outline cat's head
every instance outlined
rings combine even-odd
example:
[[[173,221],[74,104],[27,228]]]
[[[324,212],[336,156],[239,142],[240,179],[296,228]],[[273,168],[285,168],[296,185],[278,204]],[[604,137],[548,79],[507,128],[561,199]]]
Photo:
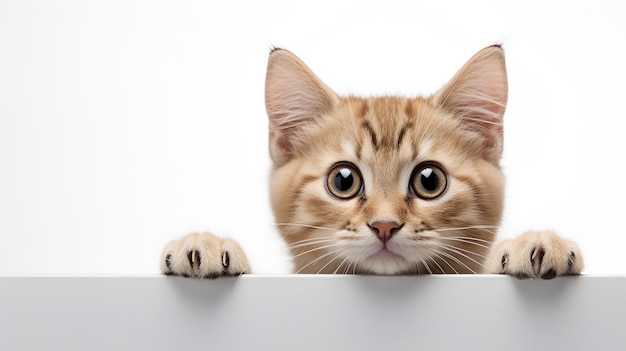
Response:
[[[503,50],[498,45],[484,49],[471,58],[441,90],[429,97],[406,98],[389,96],[368,98],[339,96],[323,83],[302,61],[289,51],[277,49],[270,54],[266,82],[266,107],[269,118],[270,152],[273,163],[270,184],[271,201],[277,227],[292,252],[296,273],[353,273],[394,274],[478,272],[500,222],[503,203],[503,176],[499,167],[503,141],[502,119],[507,99],[507,81]]]

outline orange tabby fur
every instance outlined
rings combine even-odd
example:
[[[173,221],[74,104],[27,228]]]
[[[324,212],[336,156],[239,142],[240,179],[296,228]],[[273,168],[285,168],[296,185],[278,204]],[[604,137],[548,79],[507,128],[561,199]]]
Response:
[[[404,98],[391,96],[368,98],[339,96],[324,84],[306,65],[289,51],[277,49],[270,54],[266,84],[266,104],[270,127],[270,153],[273,163],[270,180],[271,201],[277,227],[292,253],[295,273],[421,274],[426,273],[505,273],[524,278],[537,276],[548,279],[557,275],[578,274],[582,269],[582,257],[576,244],[549,232],[532,232],[512,241],[506,241],[491,250],[503,208],[504,178],[499,166],[503,142],[502,121],[508,94],[503,50],[498,46],[491,46],[477,53],[440,91],[429,97]],[[249,272],[247,261],[239,246],[230,240],[225,247],[218,236],[194,234],[166,246],[161,264],[164,274],[209,277]],[[431,200],[418,195],[411,187],[415,168],[432,163],[446,175],[446,189]],[[329,174],[334,165],[347,163],[362,182],[360,191],[349,198],[340,198],[327,187]],[[381,235],[387,226],[394,232]],[[198,259],[207,255],[222,259]]]
[[[288,110],[274,101],[274,93],[285,105],[293,102],[285,98],[282,83],[273,80],[292,80],[289,89],[305,90],[308,97],[298,97],[299,106],[307,105],[309,116],[299,117],[298,136],[289,135],[288,157],[282,154],[285,147],[277,147],[271,152],[274,162],[270,185],[272,206],[280,232],[290,246],[297,273],[339,273],[347,272],[389,274],[442,273],[468,273],[481,271],[480,263],[495,235],[495,229],[501,220],[503,195],[503,177],[496,163],[485,160],[485,141],[470,128],[464,126],[465,121],[437,104],[437,96],[428,99],[391,97],[365,98],[336,96],[289,52],[280,50],[273,53],[269,64],[267,92],[268,114],[283,121],[290,118],[275,112]],[[439,200],[427,201],[407,197],[409,178],[414,167],[422,162],[434,160],[444,165],[449,173],[451,186],[445,197]],[[337,161],[350,161],[362,171],[365,185],[365,199],[339,200],[329,195],[323,186],[327,171]],[[382,245],[366,225],[376,219],[394,220],[405,226],[388,244],[397,257],[373,257]],[[294,66],[289,72],[293,77],[285,78],[274,72],[273,65]],[[280,143],[284,127],[271,124],[272,142]],[[474,61],[486,60],[485,56],[501,56],[500,48],[492,48],[475,57]],[[499,150],[489,150],[492,161],[497,161],[501,148],[496,146]],[[506,79],[502,67],[499,79],[506,90]],[[334,229],[316,229],[298,224]]]

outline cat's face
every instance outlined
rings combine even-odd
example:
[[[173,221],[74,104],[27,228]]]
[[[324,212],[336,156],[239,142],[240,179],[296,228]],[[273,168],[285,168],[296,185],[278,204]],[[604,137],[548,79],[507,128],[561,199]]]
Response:
[[[295,55],[283,50],[274,50],[270,56],[266,89],[266,100],[270,124],[270,152],[274,163],[270,183],[271,197],[276,223],[293,256],[296,273],[371,273],[378,274],[461,273],[480,272],[483,259],[493,239],[502,214],[503,176],[498,166],[502,142],[502,119],[507,93],[503,55],[500,47],[489,47],[473,57],[445,88],[430,98],[380,97],[376,98],[340,97],[330,90]]]

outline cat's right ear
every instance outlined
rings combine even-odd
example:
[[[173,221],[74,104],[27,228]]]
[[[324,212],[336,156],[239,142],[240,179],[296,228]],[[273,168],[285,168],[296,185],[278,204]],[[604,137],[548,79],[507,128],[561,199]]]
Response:
[[[338,96],[329,88],[296,56],[287,50],[275,49],[270,53],[268,64],[265,88],[265,98],[266,108],[269,119],[269,141],[270,155],[275,165],[279,166],[288,162],[295,156],[299,147],[306,143],[307,130],[314,124],[316,119],[328,112],[338,103]]]
[[[506,107],[508,95],[508,85],[504,53],[500,45],[494,45],[480,51],[472,57],[442,89],[430,98],[432,103],[447,110],[462,121],[465,129],[472,132],[483,140],[483,154],[486,160],[498,165],[502,154],[503,140],[503,117]]]

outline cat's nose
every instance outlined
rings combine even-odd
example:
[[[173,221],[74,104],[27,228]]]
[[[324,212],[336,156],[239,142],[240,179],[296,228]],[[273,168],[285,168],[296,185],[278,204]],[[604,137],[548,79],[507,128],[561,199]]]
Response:
[[[384,243],[388,242],[403,226],[403,224],[400,224],[394,221],[380,221],[369,224],[368,223],[368,227],[377,235],[380,240]]]

